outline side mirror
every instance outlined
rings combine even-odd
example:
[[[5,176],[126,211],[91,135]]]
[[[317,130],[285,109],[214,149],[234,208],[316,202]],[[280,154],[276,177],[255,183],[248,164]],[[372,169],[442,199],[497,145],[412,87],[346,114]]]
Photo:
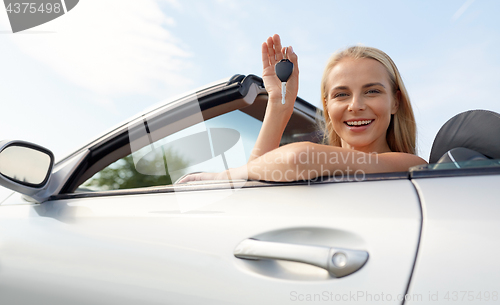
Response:
[[[51,174],[54,161],[54,157],[51,151],[38,145],[32,143],[21,141],[0,141],[0,185],[28,196],[30,196],[42,190],[47,184]]]

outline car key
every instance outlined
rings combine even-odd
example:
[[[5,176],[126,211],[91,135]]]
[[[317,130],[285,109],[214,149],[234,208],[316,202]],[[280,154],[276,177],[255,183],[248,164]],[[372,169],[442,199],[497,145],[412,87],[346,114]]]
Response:
[[[288,48],[285,49],[285,54],[284,58],[275,65],[275,70],[276,74],[281,81],[282,83],[282,104],[285,104],[286,87],[286,83],[291,75],[293,71],[293,63],[289,60],[286,57],[287,50]]]

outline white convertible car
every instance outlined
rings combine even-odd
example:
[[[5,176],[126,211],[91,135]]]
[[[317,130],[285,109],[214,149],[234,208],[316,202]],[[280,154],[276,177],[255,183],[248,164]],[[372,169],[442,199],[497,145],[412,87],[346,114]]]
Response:
[[[13,191],[0,199],[0,304],[121,304],[339,304],[499,304],[500,281],[500,115],[487,111],[471,111],[457,115],[444,125],[434,142],[429,165],[413,168],[406,172],[331,176],[309,181],[274,183],[259,181],[208,181],[203,183],[171,184],[184,174],[199,171],[218,171],[245,164],[260,129],[268,98],[260,77],[236,75],[230,79],[205,88],[141,114],[56,163],[50,150],[22,141],[0,141],[0,185]],[[320,141],[315,107],[298,98],[293,115],[284,133],[282,144],[298,141]]]

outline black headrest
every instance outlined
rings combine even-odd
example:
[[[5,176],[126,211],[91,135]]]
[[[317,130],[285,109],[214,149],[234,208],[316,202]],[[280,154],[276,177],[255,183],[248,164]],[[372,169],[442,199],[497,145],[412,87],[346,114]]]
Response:
[[[467,148],[473,150],[493,159],[500,159],[500,114],[491,111],[483,110],[472,110],[458,114],[445,123],[438,133],[434,141],[429,159],[429,163],[435,163],[448,151],[454,148],[461,147]]]

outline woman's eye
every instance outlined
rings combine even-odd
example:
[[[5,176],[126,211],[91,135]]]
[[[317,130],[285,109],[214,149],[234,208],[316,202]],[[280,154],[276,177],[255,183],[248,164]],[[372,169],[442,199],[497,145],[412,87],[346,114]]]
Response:
[[[348,95],[345,93],[336,93],[334,96],[334,98],[344,97]]]
[[[367,91],[367,94],[375,94],[380,93],[380,90],[374,89],[370,89],[372,90]]]

